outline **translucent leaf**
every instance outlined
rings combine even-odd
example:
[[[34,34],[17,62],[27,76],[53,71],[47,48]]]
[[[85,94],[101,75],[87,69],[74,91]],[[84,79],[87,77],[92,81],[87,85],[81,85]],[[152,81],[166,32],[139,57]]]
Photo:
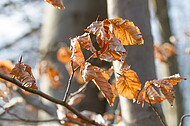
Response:
[[[63,5],[63,4],[62,0],[44,0],[55,7],[59,8],[60,9],[64,10],[65,8]]]
[[[128,71],[122,71],[122,73],[121,75],[120,73],[118,78],[117,76],[116,87],[120,95],[129,99],[136,99],[136,98],[138,94],[139,90],[141,90],[141,83],[140,83],[137,75],[135,71],[134,73],[134,71],[129,69]]]
[[[138,27],[133,24],[135,23],[128,21],[130,20],[125,20],[121,18],[117,18],[109,20],[113,25],[113,33],[116,37],[119,41],[120,40],[122,45],[139,45],[144,44],[144,40],[143,39],[140,31]]]
[[[77,38],[73,38],[72,40],[71,38],[71,44],[70,49],[72,52],[72,53],[71,57],[70,57],[72,61],[77,63],[79,65],[83,65],[83,64],[85,61],[84,56],[81,50],[79,42],[78,43]]]

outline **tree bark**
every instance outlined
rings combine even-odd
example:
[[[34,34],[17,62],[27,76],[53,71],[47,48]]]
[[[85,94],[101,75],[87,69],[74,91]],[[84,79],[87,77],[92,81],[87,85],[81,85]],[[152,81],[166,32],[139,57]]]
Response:
[[[131,64],[131,69],[135,70],[137,73],[142,84],[144,85],[144,84],[147,80],[151,80],[156,78],[155,71],[154,57],[153,48],[153,41],[151,33],[150,20],[149,12],[148,7],[148,0],[143,0],[145,1],[139,0],[107,0],[108,8],[108,15],[110,19],[113,18],[119,17],[133,21],[135,25],[139,27],[142,33],[142,35],[145,41],[145,44],[140,46],[130,46],[126,47],[128,54],[126,61],[130,66]],[[159,119],[151,108],[147,103],[143,109],[140,104],[139,105],[132,103],[132,101],[127,99],[120,96],[120,100],[122,115],[122,124],[132,126],[149,126],[153,125],[156,126],[160,126],[161,124],[160,120]],[[154,106],[159,113],[162,117],[164,120],[164,116],[162,112],[161,106],[157,104],[154,104]],[[116,70],[118,65],[116,62],[114,64],[115,68]]]
[[[155,0],[156,15],[159,21],[159,28],[161,35],[161,43],[169,42],[169,39],[172,34],[170,24],[170,20],[168,16],[168,7],[167,0]],[[175,101],[176,107],[172,108],[171,108],[169,104],[167,105],[165,104],[166,109],[168,110],[165,110],[169,112],[167,114],[168,119],[166,118],[168,125],[174,126],[175,125],[179,124],[180,119],[182,116],[184,112],[183,105],[183,98],[182,93],[180,90],[178,85],[176,86],[174,86],[175,92],[176,90],[175,95],[176,99]],[[173,56],[169,58],[169,64],[161,63],[163,67],[164,65],[165,70],[161,70],[162,74],[161,72],[162,76],[164,74],[167,76],[169,76],[178,73],[179,71],[178,69],[177,56]],[[167,74],[165,74],[164,71],[168,71],[170,72]],[[160,64],[159,63],[157,67],[159,67],[158,69],[160,68]],[[176,121],[176,122],[174,121],[175,119]],[[176,119],[177,117],[177,121]]]
[[[64,65],[60,63],[57,59],[57,50],[62,46],[70,46],[70,42],[69,38],[71,38],[75,37],[84,33],[84,29],[100,15],[100,19],[104,19],[107,17],[106,8],[106,1],[104,0],[74,0],[70,1],[63,1],[65,7],[67,8],[64,11],[48,6],[45,11],[46,13],[42,31],[42,35],[40,48],[43,60],[47,60],[51,65],[56,67],[57,69],[61,71],[64,77],[64,85],[68,85],[67,84],[69,77],[69,76],[66,69]],[[80,110],[87,110],[94,111],[98,113],[103,113],[105,110],[106,101],[105,100],[101,101],[98,99],[97,94],[99,91],[94,84],[88,84],[85,94],[88,94],[85,98],[77,107]],[[50,85],[46,76],[42,76],[40,83],[40,87],[42,91],[46,92],[59,99],[63,99],[64,93],[66,91],[56,89],[52,89]],[[72,82],[71,88],[71,92],[75,91],[82,85],[79,85],[75,79]]]

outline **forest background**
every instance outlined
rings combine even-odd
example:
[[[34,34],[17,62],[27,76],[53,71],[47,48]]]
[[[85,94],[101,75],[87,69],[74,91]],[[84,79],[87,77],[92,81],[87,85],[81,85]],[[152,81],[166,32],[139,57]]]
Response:
[[[94,2],[94,9],[90,6],[93,2],[82,1],[80,5],[85,8],[80,13],[77,9],[78,3],[73,0],[69,1],[63,1],[64,5],[66,9],[62,11],[52,7],[52,6],[42,1],[19,1],[3,0],[0,4],[0,22],[1,26],[0,35],[0,53],[1,51],[0,60],[11,60],[15,65],[21,55],[23,58],[23,62],[30,65],[33,69],[34,76],[42,81],[47,80],[47,78],[42,76],[38,75],[39,62],[43,59],[48,60],[57,69],[65,69],[63,73],[67,70],[61,66],[63,65],[57,61],[55,56],[51,56],[48,54],[56,55],[58,48],[65,45],[65,43],[69,44],[69,39],[82,34],[84,29],[92,22],[96,20],[96,17],[100,16],[100,20],[108,19],[109,2]],[[188,12],[188,7],[187,0],[182,1],[174,0],[173,1],[169,0],[162,3],[149,0],[149,8],[151,16],[151,26],[153,38],[155,43],[160,44],[166,42],[172,42],[176,48],[176,55],[168,59],[169,65],[157,59],[155,59],[157,78],[162,78],[179,72],[181,76],[187,78],[187,81],[184,81],[179,84],[179,88],[176,87],[177,96],[179,100],[173,108],[165,108],[165,104],[162,111],[170,113],[169,115],[175,115],[166,117],[166,120],[174,120],[174,118],[178,118],[184,114],[190,114],[190,109],[189,104],[190,100],[188,99],[189,91],[188,79],[190,74],[189,65],[189,46],[190,32],[189,30],[190,26],[189,22],[190,16]],[[61,98],[62,89],[59,93],[56,89],[48,93],[54,94]],[[102,108],[96,108],[99,110],[92,110],[98,113],[103,113]],[[181,113],[175,111],[177,106],[180,106]],[[45,91],[49,91],[48,86],[40,88]],[[188,119],[185,119],[185,125],[189,125]],[[17,98],[22,103],[22,99],[19,95]],[[56,45],[52,44],[46,44],[52,42],[57,42]],[[53,46],[55,50],[47,50],[48,49]],[[165,5],[168,10],[162,9]],[[78,23],[78,21],[84,22],[84,24]],[[109,64],[105,64],[103,67],[109,66]],[[130,17],[125,17],[131,21]],[[90,104],[86,106],[90,109]],[[167,17],[168,14],[168,18],[162,19],[163,17]],[[70,22],[72,25],[67,26]],[[106,106],[105,102],[101,103]],[[63,78],[67,80],[67,76]],[[63,22],[61,25],[59,21]],[[61,30],[60,24],[63,28]],[[93,91],[95,87],[92,86]],[[179,122],[172,122],[176,124]],[[34,115],[39,112],[33,113]],[[98,11],[96,7],[99,7]],[[97,96],[97,93],[93,94]],[[29,118],[31,113],[29,112]],[[107,107],[103,107],[109,109]]]

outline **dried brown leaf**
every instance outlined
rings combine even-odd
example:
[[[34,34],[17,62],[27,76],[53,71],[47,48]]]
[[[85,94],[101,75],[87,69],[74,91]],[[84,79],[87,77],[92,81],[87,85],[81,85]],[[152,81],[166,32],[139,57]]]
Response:
[[[78,41],[77,42],[77,38],[71,38],[73,39],[69,39],[71,40],[71,44],[70,49],[72,52],[72,54],[70,58],[73,62],[75,62],[79,65],[83,66],[83,65],[85,61],[83,53],[82,53],[80,45]]]
[[[22,58],[21,56],[20,60],[11,71],[10,74],[14,75],[16,78],[17,79],[21,82],[22,82],[23,86],[33,89],[38,89],[36,85],[36,82],[31,70],[31,67],[29,65],[21,63]]]
[[[63,4],[62,0],[44,0],[47,2],[57,8],[64,10],[65,8],[63,5]]]
[[[142,108],[144,105],[144,101],[146,101],[148,103],[152,102],[150,103],[152,104],[157,103],[161,104],[162,101],[166,99],[165,98],[160,96],[157,92],[151,85],[150,81],[147,81],[145,84],[144,88],[142,89],[138,96],[137,100],[137,104],[140,104],[142,101]]]
[[[173,101],[175,97],[174,94],[175,90],[173,89],[173,85],[175,85],[182,80],[187,80],[184,78],[180,77],[180,76],[179,74],[175,74],[175,75],[159,80],[153,80],[152,83],[161,90],[161,91],[172,107],[173,105]]]
[[[86,28],[88,29],[84,29],[90,33],[94,34],[95,35],[102,40],[107,42],[108,41],[112,38],[112,36],[110,31],[109,29],[111,28],[109,28],[111,24],[109,20],[105,19],[107,20],[101,21],[96,21],[91,23],[93,24],[91,24]],[[105,44],[99,43],[99,47],[102,48],[104,45]]]
[[[138,94],[139,90],[141,90],[141,83],[140,83],[137,75],[135,71],[134,73],[134,71],[129,69],[130,70],[125,71],[123,70],[121,75],[120,73],[118,78],[117,76],[116,87],[120,95],[129,99],[136,99],[136,98]]]
[[[92,66],[90,63],[85,63],[84,69],[83,67],[81,70],[82,76],[85,82],[87,82],[91,80],[93,81],[102,93],[107,100],[111,107],[112,105],[113,107],[113,103],[115,99],[115,95],[114,94],[111,86],[108,81],[110,78],[110,76],[104,71],[100,68],[96,66]]]
[[[122,45],[139,45],[144,44],[144,40],[143,39],[140,31],[138,27],[133,24],[135,23],[128,21],[130,20],[125,20],[121,18],[117,18],[109,20],[113,25],[113,32],[117,39],[120,40]]]
[[[79,42],[80,46],[86,49],[91,51],[93,53],[97,52],[96,51],[96,50],[92,44],[91,39],[89,33],[84,33],[83,35],[76,37],[77,41]]]
[[[122,61],[120,60],[125,60],[126,56],[127,56],[127,52],[123,46],[123,44],[122,46],[119,40],[118,40],[114,37],[113,37],[107,42],[100,40],[102,39],[97,40],[102,42],[100,43],[105,43],[101,45],[104,45],[98,52],[96,56],[94,56],[94,58],[98,58],[102,60],[104,60],[110,62],[117,60]]]

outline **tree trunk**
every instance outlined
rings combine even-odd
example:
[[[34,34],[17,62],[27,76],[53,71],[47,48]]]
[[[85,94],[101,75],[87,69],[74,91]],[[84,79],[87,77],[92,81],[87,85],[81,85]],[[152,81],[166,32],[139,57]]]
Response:
[[[170,26],[170,21],[168,15],[168,9],[167,0],[155,0],[156,15],[159,21],[159,28],[161,35],[161,43],[169,42],[169,39],[172,34]],[[163,105],[165,114],[167,114],[166,120],[168,124],[168,126],[174,126],[179,124],[180,119],[184,112],[183,105],[183,99],[182,94],[180,90],[178,85],[176,86],[174,86],[175,92],[176,90],[175,95],[176,99],[174,105],[177,105],[172,108],[168,103],[167,105],[167,103]],[[159,74],[161,74],[157,76],[163,77],[162,75],[164,75],[164,77],[168,76],[175,74],[179,72],[178,69],[177,57],[175,56],[171,56],[173,57],[169,58],[169,64],[162,63],[158,64],[157,65],[157,69],[164,68],[162,69],[161,69]],[[168,71],[168,73],[164,72],[167,71]]]
[[[113,18],[119,17],[133,21],[135,25],[137,25],[140,29],[142,33],[143,37],[145,41],[145,44],[140,46],[130,46],[126,47],[126,48],[128,52],[128,58],[127,56],[126,61],[130,66],[131,64],[131,69],[135,70],[137,73],[142,84],[144,85],[144,83],[148,80],[156,79],[154,62],[153,45],[153,41],[151,33],[150,23],[150,19],[148,7],[148,0],[143,0],[145,1],[139,0],[107,0],[108,8],[108,15],[110,19]],[[135,126],[149,126],[153,125],[156,126],[160,126],[161,124],[160,120],[148,104],[146,104],[143,109],[140,104],[139,105],[132,103],[132,101],[127,99],[120,96],[120,100],[122,115],[122,124],[126,126],[126,125]],[[154,106],[159,113],[162,117],[164,120],[164,116],[161,109],[160,105],[156,104]],[[117,69],[118,63],[114,61],[114,65],[115,69]]]
[[[52,66],[54,66],[63,73],[64,78],[63,83],[64,81],[64,86],[66,87],[69,77],[69,76],[64,65],[60,63],[57,59],[57,50],[62,46],[70,46],[70,42],[69,38],[72,38],[76,36],[81,35],[84,33],[84,29],[100,15],[100,19],[104,19],[107,17],[106,8],[106,1],[104,0],[74,0],[70,1],[63,1],[63,2],[66,7],[66,9],[62,11],[52,7],[48,6],[45,11],[46,12],[42,32],[41,44],[40,46],[42,57],[43,60],[47,60]],[[76,107],[80,110],[89,110],[94,111],[98,113],[103,113],[105,110],[106,101],[99,101],[97,94],[99,91],[94,84],[88,84],[87,88],[85,92],[87,94],[85,99]],[[47,76],[42,76],[40,82],[40,86],[41,90],[49,94],[50,94],[58,99],[63,99],[64,93],[65,91],[57,89],[52,89],[49,82],[47,80]],[[79,85],[75,79],[72,82],[71,88],[70,92],[76,91],[80,85]]]

